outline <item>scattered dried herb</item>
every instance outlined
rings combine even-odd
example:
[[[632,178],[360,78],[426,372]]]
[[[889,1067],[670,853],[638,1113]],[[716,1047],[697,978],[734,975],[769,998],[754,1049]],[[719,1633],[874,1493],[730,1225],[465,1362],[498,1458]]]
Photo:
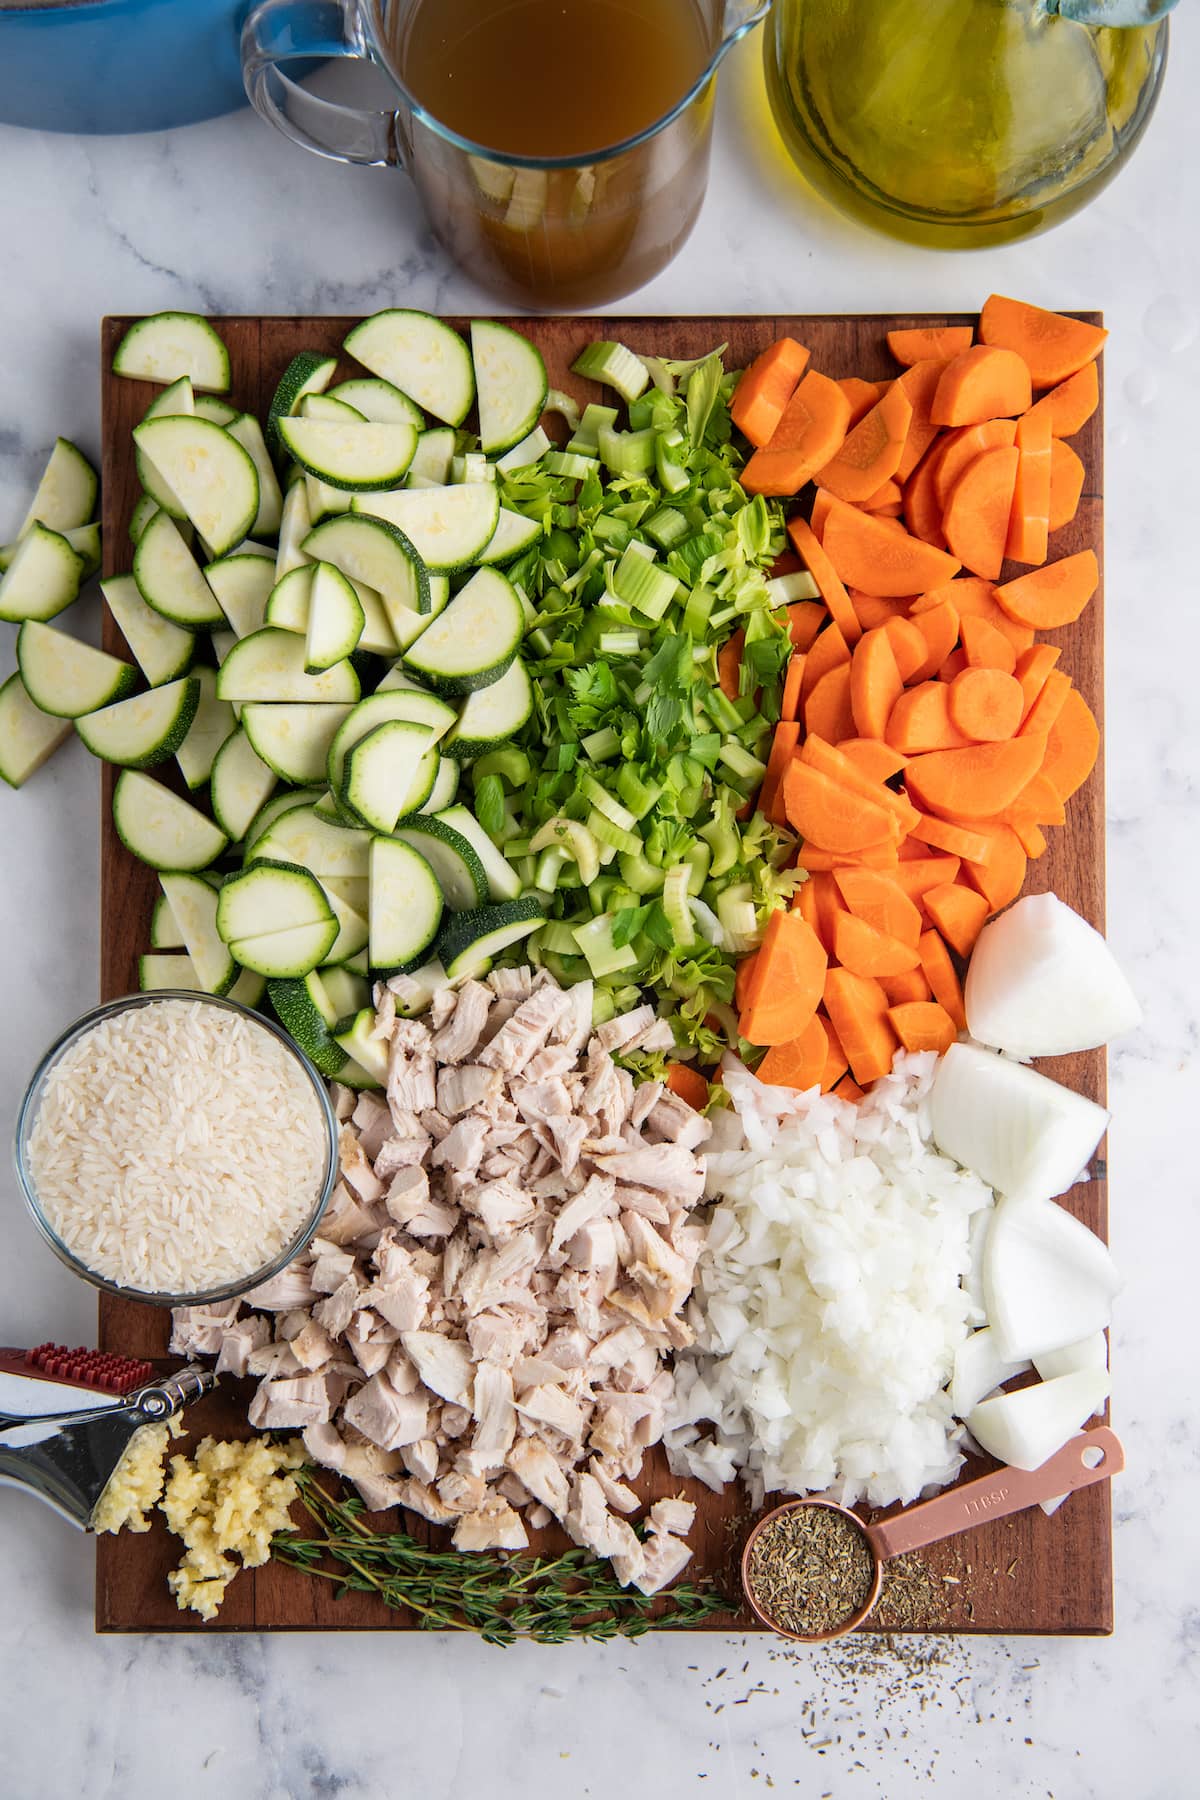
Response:
[[[817,1637],[840,1628],[861,1611],[869,1600],[875,1577],[875,1563],[864,1533],[842,1512],[823,1506],[796,1506],[769,1522],[753,1541],[747,1568],[748,1584],[759,1607],[774,1624],[803,1637]]]
[[[375,1593],[390,1607],[410,1612],[422,1629],[471,1631],[493,1644],[508,1645],[523,1637],[552,1644],[574,1638],[603,1639],[639,1636],[656,1629],[696,1629],[706,1618],[729,1611],[729,1600],[707,1584],[679,1584],[653,1598],[620,1587],[610,1567],[582,1548],[552,1558],[438,1550],[421,1544],[404,1532],[378,1533],[364,1523],[362,1501],[335,1499],[307,1468],[295,1473],[301,1500],[318,1530],[314,1536],[283,1532],[272,1540],[272,1558],[335,1584],[339,1594],[353,1591]]]
[[[933,1628],[944,1623],[946,1608],[946,1586],[957,1585],[956,1578],[936,1575],[915,1551],[885,1563],[881,1595],[871,1617],[870,1628],[875,1631],[907,1631]]]

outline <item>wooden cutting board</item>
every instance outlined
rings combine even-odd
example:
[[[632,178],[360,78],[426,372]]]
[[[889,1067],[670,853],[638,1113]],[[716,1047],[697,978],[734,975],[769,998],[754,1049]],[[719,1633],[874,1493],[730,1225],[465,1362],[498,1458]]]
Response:
[[[948,1632],[1102,1634],[1112,1630],[1111,1511],[1107,1483],[1074,1495],[1053,1519],[1035,1509],[924,1553],[936,1589],[915,1628]],[[236,1579],[214,1626],[176,1609],[165,1580],[182,1547],[158,1523],[149,1534],[97,1540],[96,1618],[101,1631],[411,1629],[414,1622],[363,1595],[335,1598],[331,1585],[273,1564]],[[617,337],[641,351],[690,358],[725,343],[727,367],[743,366],[777,335],[787,331],[811,348],[813,365],[832,376],[890,377],[896,373],[884,340],[891,327],[975,322],[966,315],[651,319],[524,319],[512,321],[543,350],[551,384],[584,400],[610,397],[569,371],[580,347],[596,337]],[[110,376],[113,351],[132,318],[107,318],[102,329],[104,570],[107,576],[130,568],[129,517],[139,493],[130,435],[157,389]],[[111,825],[112,771],[105,769],[103,787],[101,985],[105,1000],[137,989],[137,954],[146,948],[157,877],[124,850]],[[236,317],[213,320],[231,352],[234,401],[262,418],[288,360],[301,349],[338,353],[351,319]],[[1069,804],[1067,828],[1050,831],[1048,854],[1030,866],[1029,890],[1051,889],[1100,929],[1105,925],[1103,762]],[[695,1568],[728,1581],[749,1519],[738,1488],[716,1496],[697,1483],[681,1484],[698,1504]],[[1061,663],[1103,723],[1103,610],[1099,594],[1077,624],[1050,637],[1062,647]],[[1096,415],[1074,441],[1088,475],[1077,519],[1054,538],[1055,554],[1102,547],[1102,413]],[[165,1354],[170,1321],[158,1310],[104,1296],[100,1302],[100,1347],[148,1357]],[[186,1415],[192,1435],[247,1436],[243,1409],[250,1390],[230,1388]],[[1099,1051],[1045,1064],[1046,1071],[1103,1102],[1106,1088],[1106,1055]],[[1091,1228],[1106,1231],[1106,1192],[1103,1178],[1076,1187],[1065,1202]],[[681,1490],[656,1450],[638,1486],[649,1497]],[[749,1614],[731,1614],[712,1629],[756,1629]],[[110,616],[105,618],[105,647],[128,654]],[[416,1519],[414,1531],[432,1535],[432,1529]]]

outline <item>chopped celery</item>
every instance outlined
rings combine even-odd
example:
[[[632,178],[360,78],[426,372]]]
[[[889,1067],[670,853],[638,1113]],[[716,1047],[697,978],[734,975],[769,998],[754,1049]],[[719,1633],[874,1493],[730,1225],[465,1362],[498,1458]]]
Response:
[[[599,455],[606,468],[615,475],[622,476],[644,475],[654,468],[657,434],[649,429],[638,432],[621,432],[602,426],[598,433]]]
[[[631,764],[625,763],[618,772],[616,782],[618,794],[636,820],[644,817],[657,802],[663,792],[661,783],[645,781]]]
[[[635,893],[640,895],[653,894],[661,891],[665,878],[665,872],[648,861],[640,852],[622,854],[618,860],[622,881]]]
[[[576,400],[568,394],[552,387],[547,393],[543,411],[557,413],[563,418],[572,431],[577,430],[581,421],[580,409]]]
[[[534,855],[550,847],[559,847],[577,863],[583,883],[589,884],[595,880],[600,864],[599,841],[586,827],[577,821],[559,817],[548,820],[529,841],[530,853]]]
[[[680,583],[677,577],[647,558],[646,547],[633,540],[626,549],[612,576],[612,587],[617,596],[644,616],[654,620],[661,619],[678,591]]]
[[[694,928],[688,887],[689,871],[687,865],[680,865],[667,872],[662,893],[662,907],[677,948],[688,948],[694,941]]]
[[[579,952],[574,928],[557,921],[548,921],[538,932],[538,944],[545,953],[566,956],[576,956]]]
[[[639,957],[631,945],[617,946],[613,940],[613,917],[606,912],[598,915],[590,921],[575,928],[575,939],[579,950],[585,957],[594,976],[599,977],[638,967]]]
[[[589,402],[567,445],[567,450],[597,457],[598,433],[601,427],[612,428],[617,424],[618,410]]]
[[[600,782],[590,775],[584,775],[579,784],[579,791],[595,808],[615,825],[626,831],[631,831],[637,822],[636,816],[610,795]]]
[[[549,473],[566,478],[581,481],[600,466],[599,460],[588,455],[568,451],[549,450],[544,457],[544,465]]]
[[[631,657],[636,656],[641,647],[642,641],[638,631],[631,629],[600,633],[599,648],[603,655],[615,657]]]
[[[476,782],[490,775],[496,775],[512,789],[523,787],[530,777],[531,765],[528,753],[515,747],[509,746],[502,749],[490,752],[473,763],[473,771]]]
[[[655,512],[644,524],[647,535],[663,550],[668,550],[689,534],[688,522],[684,514],[672,507],[664,507]]]
[[[702,639],[709,624],[715,596],[712,589],[703,584],[698,584],[692,590],[688,598],[681,622],[681,630],[694,639]]]
[[[627,404],[636,400],[649,384],[650,376],[644,362],[622,344],[611,341],[597,341],[587,346],[572,365],[574,373],[612,387]]]
[[[795,602],[819,598],[819,588],[808,570],[798,570],[767,580],[766,587],[772,606],[776,607]]]
[[[600,763],[612,760],[621,753],[621,739],[613,727],[607,726],[586,736],[581,741],[581,748],[591,761]],[[606,644],[602,635],[600,648],[610,654],[614,653]],[[636,652],[638,645],[635,641],[631,654]]]
[[[641,840],[636,834],[617,825],[594,807],[586,820],[587,828],[599,844],[609,846],[616,851],[628,854],[637,854],[641,848]]]

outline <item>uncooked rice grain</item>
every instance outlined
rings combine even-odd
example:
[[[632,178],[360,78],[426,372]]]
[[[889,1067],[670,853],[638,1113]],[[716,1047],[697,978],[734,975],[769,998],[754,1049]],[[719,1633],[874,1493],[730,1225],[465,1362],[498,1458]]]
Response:
[[[123,1288],[184,1295],[205,1292],[256,1274],[283,1251],[309,1216],[326,1172],[329,1139],[315,1087],[286,1047],[260,1024],[201,1001],[161,1000],[104,1019],[73,1044],[51,1069],[29,1141],[29,1168],[44,1218],[69,1250],[91,1270]]]

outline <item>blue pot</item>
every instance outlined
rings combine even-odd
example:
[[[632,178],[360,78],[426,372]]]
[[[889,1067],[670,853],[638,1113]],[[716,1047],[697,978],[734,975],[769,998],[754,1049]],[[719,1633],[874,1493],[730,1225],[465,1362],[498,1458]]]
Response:
[[[240,31],[250,0],[43,0],[36,5],[0,0],[0,122],[72,133],[125,133],[159,130],[221,115],[246,103],[239,54]]]

